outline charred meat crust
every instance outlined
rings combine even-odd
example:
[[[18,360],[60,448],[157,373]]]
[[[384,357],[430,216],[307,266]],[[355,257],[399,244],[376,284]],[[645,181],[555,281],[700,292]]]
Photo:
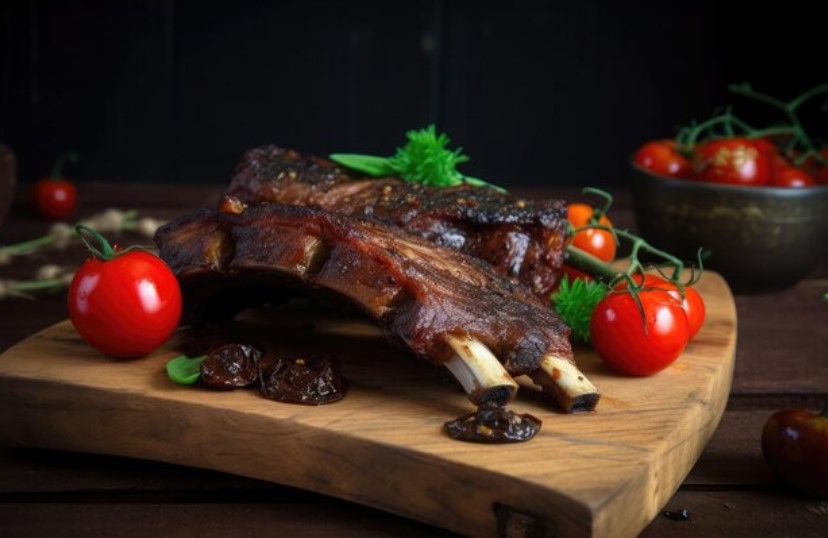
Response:
[[[391,337],[404,343],[420,357],[438,363],[448,359],[450,352],[440,336],[446,334],[467,334],[487,345],[513,376],[534,372],[544,354],[551,353],[572,360],[568,329],[555,313],[524,288],[495,273],[488,265],[454,250],[443,248],[371,219],[350,217],[310,207],[274,204],[250,208],[238,215],[205,209],[167,224],[156,233],[161,256],[179,277],[185,290],[219,278],[223,288],[241,282],[324,290],[347,299],[380,324]]]
[[[442,246],[453,248],[487,261],[501,274],[519,281],[540,296],[546,296],[558,280],[562,263],[566,225],[566,204],[561,200],[523,200],[498,190],[464,185],[448,188],[436,188],[405,182],[396,178],[368,179],[324,159],[273,146],[264,146],[247,152],[238,166],[227,193],[250,205],[273,203],[314,206],[350,215],[369,217],[404,228],[409,232]]]

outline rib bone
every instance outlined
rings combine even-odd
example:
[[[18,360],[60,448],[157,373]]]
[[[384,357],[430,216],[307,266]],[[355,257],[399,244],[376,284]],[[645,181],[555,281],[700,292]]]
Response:
[[[564,358],[552,355],[546,355],[541,359],[540,368],[530,375],[533,382],[540,387],[543,393],[549,396],[567,412],[586,411],[592,410],[598,402],[600,395],[595,387],[574,363]]]
[[[444,340],[456,354],[444,364],[462,386],[471,401],[477,405],[487,401],[494,401],[504,404],[512,400],[517,392],[518,385],[490,350],[481,342],[467,335],[461,336],[446,334]]]

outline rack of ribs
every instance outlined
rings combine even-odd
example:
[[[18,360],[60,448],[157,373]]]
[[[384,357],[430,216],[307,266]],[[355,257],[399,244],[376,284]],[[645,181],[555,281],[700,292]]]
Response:
[[[248,296],[265,297],[265,289],[290,290],[342,299],[377,322],[391,339],[406,346],[418,357],[447,368],[475,403],[491,402],[504,403],[512,399],[517,391],[516,376],[526,376],[565,412],[593,409],[600,395],[574,362],[567,325],[544,303],[525,288],[495,272],[489,265],[459,251],[439,246],[374,219],[355,217],[306,206],[272,204],[245,208],[224,206],[220,209],[205,208],[160,227],[155,237],[161,256],[177,274],[188,301],[198,304],[218,292],[245,294],[245,290],[256,289]]]
[[[557,200],[524,200],[498,190],[467,185],[445,188],[428,187],[394,178],[368,178],[343,168],[328,160],[273,146],[264,146],[247,151],[238,166],[226,193],[249,205],[273,203],[314,206],[349,215],[370,217],[405,229],[438,245],[455,249],[488,262],[501,274],[520,282],[540,297],[546,298],[559,279],[564,254],[566,227],[566,204]]]

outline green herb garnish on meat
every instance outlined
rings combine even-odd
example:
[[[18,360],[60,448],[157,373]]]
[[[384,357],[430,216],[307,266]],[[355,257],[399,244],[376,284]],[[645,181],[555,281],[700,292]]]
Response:
[[[371,155],[336,153],[329,156],[331,160],[346,167],[373,177],[396,176],[406,181],[437,187],[447,187],[465,184],[490,187],[503,191],[502,187],[496,186],[477,178],[466,176],[457,170],[457,165],[468,162],[469,158],[462,153],[462,147],[451,151],[447,146],[451,141],[445,133],[437,134],[436,127],[432,124],[420,130],[411,130],[406,133],[408,141],[404,146],[397,148],[395,155],[388,157],[380,157]]]

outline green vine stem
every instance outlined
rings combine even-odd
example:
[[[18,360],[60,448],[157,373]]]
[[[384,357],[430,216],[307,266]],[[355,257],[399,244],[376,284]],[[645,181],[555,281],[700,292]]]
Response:
[[[600,229],[611,233],[617,245],[623,240],[631,243],[631,251],[629,257],[629,265],[624,272],[590,254],[572,245],[566,247],[565,262],[575,268],[591,275],[611,288],[620,281],[625,280],[629,289],[636,293],[642,289],[642,283],[637,282],[635,276],[643,277],[647,269],[640,259],[642,255],[647,254],[662,262],[656,266],[663,277],[676,285],[683,296],[685,286],[694,284],[700,276],[702,270],[701,251],[698,256],[699,272],[693,272],[688,280],[681,280],[686,266],[683,261],[669,253],[652,245],[642,238],[627,231],[600,224],[594,218],[590,223],[571,230],[572,234],[588,229]],[[595,209],[595,213],[608,210],[612,203],[612,196],[605,191],[589,187],[582,190],[583,194],[596,194],[604,199],[603,208]],[[665,274],[661,266],[671,268],[670,274]]]
[[[810,89],[791,100],[786,102],[766,94],[754,90],[750,84],[745,82],[740,84],[730,84],[729,90],[734,93],[768,105],[779,110],[786,116],[793,134],[793,138],[787,149],[793,149],[799,142],[805,150],[795,161],[795,166],[801,166],[810,157],[816,158],[819,162],[823,163],[824,159],[807,134],[798,116],[797,111],[804,103],[821,94],[828,94],[828,84],[822,84]]]
[[[107,261],[112,259],[116,255],[115,251],[111,245],[102,235],[92,228],[83,224],[77,224],[74,228],[76,232],[88,250],[100,261]],[[88,234],[100,248],[96,247],[87,237]]]
[[[678,151],[686,156],[691,155],[693,149],[701,136],[706,134],[705,138],[719,138],[726,137],[731,138],[737,135],[736,128],[740,131],[739,135],[749,139],[754,139],[773,136],[796,135],[800,132],[795,126],[776,126],[758,129],[751,126],[747,122],[735,116],[729,108],[725,113],[711,117],[703,122],[686,127],[680,130],[676,137],[676,143]],[[723,127],[723,133],[718,134],[714,131],[715,127]]]
[[[755,128],[740,118],[733,114],[732,107],[725,108],[724,112],[715,114],[703,122],[698,123],[694,122],[678,131],[675,138],[677,150],[685,156],[690,156],[700,138],[709,139],[740,136],[749,139],[768,137],[790,136],[791,140],[786,144],[786,152],[791,152],[798,144],[803,150],[793,163],[801,167],[810,157],[824,165],[826,159],[819,152],[817,147],[809,137],[797,113],[798,109],[806,102],[821,94],[828,94],[828,84],[819,85],[786,102],[765,94],[755,91],[749,83],[731,84],[728,89],[733,93],[768,105],[779,110],[784,114],[787,124],[761,128]]]
[[[593,214],[590,220],[594,224],[598,224],[601,217],[607,215],[613,203],[613,197],[605,191],[592,187],[584,187],[581,192],[588,195],[595,195],[603,198],[604,202],[602,206],[600,207],[593,208]]]
[[[0,300],[10,297],[20,297],[29,299],[33,298],[32,292],[54,293],[66,288],[72,281],[74,274],[66,271],[62,268],[54,265],[47,265],[40,268],[33,280],[22,281],[16,280],[4,280],[0,279]]]

